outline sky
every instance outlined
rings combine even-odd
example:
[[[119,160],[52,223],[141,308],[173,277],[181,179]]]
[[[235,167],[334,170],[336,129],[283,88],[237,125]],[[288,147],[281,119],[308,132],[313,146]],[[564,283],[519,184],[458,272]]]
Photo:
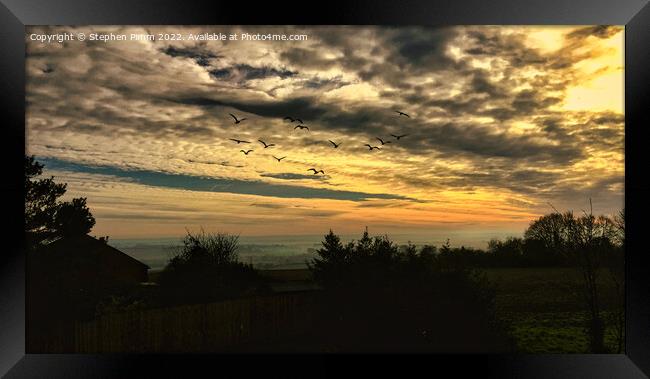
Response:
[[[183,236],[186,229],[233,233],[243,236],[323,235],[330,229],[342,234],[360,233],[366,225],[373,234],[425,236],[521,235],[532,220],[555,209],[583,212],[592,200],[595,214],[614,214],[624,205],[624,26],[462,26],[454,27],[238,26],[170,27],[60,26],[27,28],[26,151],[45,164],[45,174],[68,184],[66,198],[85,196],[96,221],[92,234],[123,238],[155,238]],[[188,40],[203,33],[303,35],[302,40]],[[180,34],[182,40],[142,40],[112,41],[90,40],[93,33],[108,35]],[[67,33],[87,35],[85,41],[40,42],[29,36]],[[297,124],[283,117],[300,118],[309,130],[294,129]],[[236,125],[230,114],[247,119]],[[229,138],[250,141],[238,145]],[[264,148],[259,139],[276,146]],[[309,168],[325,171],[314,175]],[[407,135],[397,140],[390,135]]]

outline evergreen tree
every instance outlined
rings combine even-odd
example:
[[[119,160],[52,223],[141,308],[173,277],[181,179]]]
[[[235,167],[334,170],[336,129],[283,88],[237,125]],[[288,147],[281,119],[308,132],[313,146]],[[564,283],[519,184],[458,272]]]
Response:
[[[42,243],[62,236],[87,234],[95,224],[95,220],[87,206],[85,198],[76,198],[69,202],[61,202],[57,200],[65,194],[67,184],[54,183],[54,177],[37,179],[42,174],[44,166],[36,161],[34,156],[25,156],[25,226],[28,248],[33,249]]]

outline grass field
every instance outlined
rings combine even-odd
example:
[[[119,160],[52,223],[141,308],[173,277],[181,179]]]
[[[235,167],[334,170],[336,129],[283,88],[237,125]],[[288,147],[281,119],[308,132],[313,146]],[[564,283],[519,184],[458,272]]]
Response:
[[[580,294],[581,276],[575,269],[567,268],[504,268],[484,270],[488,277],[497,287],[496,305],[499,317],[509,323],[519,351],[526,353],[588,353],[588,340],[583,330],[585,323],[585,309]],[[603,272],[601,276],[602,305],[606,317],[611,316],[616,299],[614,287],[607,273]],[[606,345],[613,348],[615,344],[614,329],[608,324],[605,341]]]

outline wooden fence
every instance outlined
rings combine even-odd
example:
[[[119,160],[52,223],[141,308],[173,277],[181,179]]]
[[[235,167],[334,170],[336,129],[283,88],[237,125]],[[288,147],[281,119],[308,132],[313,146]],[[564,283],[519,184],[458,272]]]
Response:
[[[234,346],[272,339],[280,335],[285,336],[305,331],[309,328],[313,314],[313,303],[315,294],[312,290],[232,300],[215,303],[182,306],[134,311],[105,315],[93,321],[75,325],[74,337],[75,352],[86,353],[135,352],[139,353],[160,352],[212,352],[227,351]]]

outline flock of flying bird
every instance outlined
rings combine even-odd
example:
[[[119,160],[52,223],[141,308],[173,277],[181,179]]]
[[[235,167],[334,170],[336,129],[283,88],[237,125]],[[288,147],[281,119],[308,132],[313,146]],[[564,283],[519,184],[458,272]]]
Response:
[[[283,119],[292,123],[296,122],[298,123],[293,129],[305,130],[309,131],[309,127],[305,125],[300,118],[294,118],[290,116],[287,116]],[[272,143],[267,143],[261,139],[257,140],[263,145],[265,149],[276,145]],[[239,124],[247,118],[243,118],[239,119],[231,113],[230,115],[234,120],[234,124]],[[400,135],[390,134],[397,142],[402,138],[407,136],[409,134],[404,134]],[[237,138],[230,138],[230,140],[235,142],[238,144],[247,143],[251,143],[250,141],[235,139]],[[392,143],[390,140],[384,140],[378,137],[376,138],[381,144],[381,146]],[[370,144],[364,144],[368,147],[369,151],[382,149],[378,146],[373,146]],[[322,169],[318,170],[311,168],[306,171],[313,171],[314,176],[318,174],[318,173],[325,174]],[[337,143],[331,140],[327,140],[333,145],[333,148],[337,148],[343,143]],[[254,151],[253,149],[244,150],[242,149],[241,151],[245,156]],[[407,114],[396,110],[395,112],[400,116],[411,117]],[[286,158],[286,156],[279,158],[273,155],[271,156],[279,162]]]

